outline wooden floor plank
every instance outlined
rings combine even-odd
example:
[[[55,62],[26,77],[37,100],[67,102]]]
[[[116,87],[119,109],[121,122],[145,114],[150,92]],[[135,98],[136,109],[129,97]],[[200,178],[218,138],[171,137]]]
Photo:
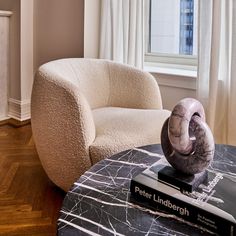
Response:
[[[36,151],[32,135],[30,122],[28,122],[21,126],[16,125],[2,124],[0,127],[0,214],[0,235],[17,236],[23,235],[28,236],[51,236],[56,235],[57,223],[59,212],[65,193],[53,184],[48,178],[42,167]]]

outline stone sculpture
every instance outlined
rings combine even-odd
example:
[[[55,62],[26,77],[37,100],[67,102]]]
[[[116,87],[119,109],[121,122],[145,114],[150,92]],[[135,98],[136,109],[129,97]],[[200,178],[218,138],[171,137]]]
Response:
[[[169,163],[177,170],[185,174],[192,175],[202,172],[206,169],[212,160],[214,155],[214,148],[215,150],[214,139],[212,133],[205,121],[205,114],[204,109],[201,103],[195,99],[189,98],[185,98],[178,103],[174,108],[172,112],[170,117],[166,120],[162,128],[161,137],[161,143],[164,154]]]

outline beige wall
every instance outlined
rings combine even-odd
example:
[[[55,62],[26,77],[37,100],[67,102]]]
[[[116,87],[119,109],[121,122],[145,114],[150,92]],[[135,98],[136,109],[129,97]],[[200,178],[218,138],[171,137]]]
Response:
[[[34,68],[36,68],[43,63],[59,58],[70,57],[83,57],[84,32],[84,0],[33,0],[33,19],[30,20],[34,22]],[[16,99],[21,99],[20,88],[20,76],[21,68],[20,70],[21,50],[21,37],[25,38],[25,35],[21,35],[22,22],[20,18],[25,19],[21,13],[25,14],[26,13],[30,15],[29,10],[30,12],[29,6],[26,5],[26,1],[18,0],[0,0],[0,10],[8,10],[13,12],[10,23],[11,27],[10,29],[11,43],[10,47],[11,51],[11,83],[13,86],[9,89],[11,90],[10,94]]]
[[[163,106],[165,109],[172,110],[178,101],[182,99],[187,97],[196,98],[196,78],[177,75],[172,75],[156,73],[152,73],[153,75],[156,79],[159,85],[160,90],[162,97],[163,102]]]
[[[8,92],[9,72],[9,27],[11,12],[7,11],[1,11],[0,9],[0,121],[6,119],[8,112]]]
[[[84,31],[84,0],[0,0],[0,10],[6,10],[14,12],[10,20],[10,64],[9,99],[9,115],[20,120],[30,116],[30,99],[34,73],[40,65],[51,60],[68,57],[83,57]]]
[[[34,65],[34,69],[37,69],[39,65],[40,65],[51,60],[67,57],[83,57],[83,44],[84,8],[84,0],[34,0]]]
[[[15,99],[21,99],[20,80],[20,0],[0,0],[0,10],[6,10],[14,12],[10,19],[10,80],[9,93],[10,97],[11,97]]]
[[[34,55],[33,36],[34,38],[33,31],[33,1],[21,1],[21,20],[20,39],[21,37],[20,44],[20,57],[21,79],[21,101],[24,103],[30,103],[31,91],[32,86],[33,82],[34,73],[33,68],[34,63],[33,62]]]
[[[196,98],[196,90],[185,88],[176,87],[163,85],[159,85],[161,94],[162,95],[163,105],[164,108],[170,110],[172,110],[179,100],[180,100],[187,97]]]

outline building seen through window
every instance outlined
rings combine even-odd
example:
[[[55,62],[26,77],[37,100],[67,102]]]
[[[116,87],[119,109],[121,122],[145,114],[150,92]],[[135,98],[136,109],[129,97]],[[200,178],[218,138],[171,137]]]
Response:
[[[156,54],[165,54],[186,55],[197,56],[197,21],[198,1],[190,0],[150,0],[149,5],[149,23],[148,42],[147,53]]]

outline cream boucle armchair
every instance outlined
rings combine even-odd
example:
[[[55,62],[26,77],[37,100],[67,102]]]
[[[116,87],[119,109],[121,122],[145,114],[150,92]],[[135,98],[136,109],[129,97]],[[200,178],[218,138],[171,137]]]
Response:
[[[162,109],[162,103],[158,85],[156,81],[150,74],[126,65],[115,63],[110,61],[95,59],[77,59],[62,59],[50,62],[41,66],[36,74],[32,92],[31,111],[31,119],[34,139],[39,156],[43,166],[50,179],[57,185],[67,191],[76,179],[98,161],[116,153],[132,147],[156,143],[160,142],[160,134],[163,123],[170,114],[170,112]]]

